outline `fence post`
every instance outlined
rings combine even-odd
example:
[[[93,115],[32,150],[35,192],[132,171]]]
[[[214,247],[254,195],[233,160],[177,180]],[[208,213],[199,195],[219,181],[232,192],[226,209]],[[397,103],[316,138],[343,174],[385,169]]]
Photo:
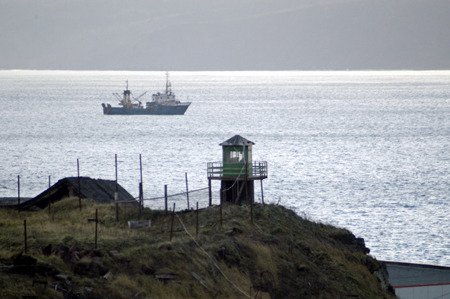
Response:
[[[78,187],[78,191],[79,207],[80,212],[82,207],[81,202],[81,184],[80,171],[80,167],[79,160],[77,157],[77,173]]]
[[[261,178],[260,182],[261,188],[261,194],[262,204],[264,207],[264,196],[263,185],[263,181]]]
[[[188,211],[190,209],[189,196],[188,180],[187,172],[185,172],[185,176],[186,190],[187,206]]]
[[[49,217],[51,214],[51,205],[52,203],[50,199],[49,202],[48,209]],[[49,174],[48,179],[48,189],[50,189],[51,185],[51,177]]]
[[[140,177],[139,194],[140,208],[139,212],[139,216],[141,216],[143,208],[143,173],[142,160],[142,156],[143,155],[139,154],[140,172]]]
[[[87,218],[88,222],[94,222],[95,227],[94,234],[94,248],[97,249],[98,247],[98,225],[99,221],[98,216],[98,209],[95,209],[95,214],[94,218]]]
[[[168,198],[167,189],[167,185],[164,185],[164,191],[165,207],[165,214],[167,214],[168,210]]]
[[[25,218],[23,222],[24,230],[24,253],[27,253],[27,225],[26,220]]]
[[[209,195],[209,206],[213,205],[212,204],[212,187],[211,180],[209,177],[208,181]]]
[[[199,217],[198,204],[198,200],[196,203],[196,238],[198,238],[199,224]]]
[[[17,188],[18,192],[17,190],[18,194],[17,192],[18,207],[17,207],[19,210],[19,206],[21,202],[20,197],[20,175],[18,175],[17,178],[17,182],[18,190]]]
[[[118,222],[119,218],[119,214],[118,197],[118,173],[117,158],[117,154],[115,154],[115,192],[114,196],[115,202],[115,221]]]
[[[249,198],[248,189],[248,160],[247,162],[244,156],[245,164],[245,200],[246,202]],[[245,151],[245,145],[244,147],[244,153]],[[244,155],[245,157],[245,154]]]
[[[220,198],[220,226],[222,229],[223,223],[222,207],[223,203],[223,198],[226,191],[224,190],[222,190],[222,194],[223,194]]]
[[[251,215],[250,220],[251,224],[253,224],[253,203],[254,199],[252,198],[249,200],[251,201],[250,208],[250,215],[251,213],[250,217]]]
[[[96,209],[95,212],[95,249],[97,249],[98,233],[98,209]]]
[[[143,206],[143,189],[142,182],[140,182],[139,185],[139,216],[143,215],[142,214]]]
[[[173,231],[174,218],[175,214],[175,201],[173,204],[173,211],[171,219],[170,237],[170,241],[172,241]]]

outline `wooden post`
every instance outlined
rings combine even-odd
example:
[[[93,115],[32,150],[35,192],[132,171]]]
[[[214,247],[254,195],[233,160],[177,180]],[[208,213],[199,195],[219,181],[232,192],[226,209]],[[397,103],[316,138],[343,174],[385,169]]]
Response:
[[[49,200],[48,211],[49,215],[51,215],[51,204],[52,204],[51,200]],[[48,179],[48,187],[50,190],[51,184],[51,177],[49,174]]]
[[[117,158],[117,154],[115,154],[115,192],[114,196],[115,204],[115,220],[116,222],[119,221],[119,214],[118,197],[118,171]]]
[[[96,209],[95,212],[95,249],[97,249],[98,232],[98,209]]]
[[[164,185],[164,190],[165,206],[165,214],[167,214],[168,210],[168,198],[167,189],[167,185]]]
[[[143,208],[143,175],[142,160],[142,156],[143,155],[139,154],[140,172],[140,176],[139,193],[139,198],[140,204],[139,202],[140,207],[139,214],[141,216]]]
[[[213,205],[212,204],[212,185],[210,177],[208,180],[209,196],[209,206]]]
[[[243,199],[247,202],[249,200],[248,191],[248,160],[246,156],[246,147],[244,143],[243,148],[243,155],[245,166],[245,199]]]
[[[263,181],[261,178],[260,182],[261,188],[261,194],[262,204],[264,207],[264,196],[263,185]]]
[[[225,182],[221,181],[221,188],[219,192],[219,206],[220,204],[224,199],[225,201],[225,196],[224,183]]]
[[[185,172],[185,176],[186,190],[187,205],[187,209],[190,209],[189,196],[188,180],[187,172]]]
[[[94,238],[94,246],[96,250],[98,247],[98,225],[99,221],[98,216],[98,209],[95,209],[95,217],[93,218],[87,218],[88,222],[93,222],[95,223]]]
[[[18,193],[17,197],[18,203],[18,207],[17,207],[19,210],[19,206],[21,202],[20,193],[20,175],[18,175],[17,178]]]
[[[26,218],[23,223],[24,229],[24,253],[27,253],[27,227]]]
[[[142,182],[140,182],[139,185],[139,216],[143,215],[142,214],[143,206],[143,191]]]
[[[81,188],[80,173],[80,169],[79,160],[77,157],[77,169],[78,185],[78,192],[79,206],[80,212],[81,210]]]
[[[139,184],[139,216],[143,215],[142,214],[142,210],[144,207],[144,183],[142,180],[142,156],[143,155],[139,154],[139,172],[141,181]]]
[[[198,202],[196,202],[196,238],[198,238],[199,224],[199,215],[198,206]]]
[[[250,215],[251,213],[250,217],[250,221],[252,225],[253,223],[253,198],[251,198],[250,201],[251,201],[250,208]]]
[[[140,181],[142,184],[143,180],[143,176],[142,163],[142,156],[143,155],[139,154],[140,170]]]
[[[249,196],[248,183],[248,162],[246,158],[245,160],[245,147],[244,145],[244,150],[245,168],[245,199],[246,201],[250,200],[250,221],[253,225],[253,196]]]
[[[175,212],[175,201],[173,204],[173,211],[171,219],[171,223],[170,236],[170,241],[172,241],[173,231],[174,220]]]
[[[223,218],[222,211],[223,199],[225,195],[224,195],[226,191],[224,190],[222,192],[223,194],[220,198],[220,226],[222,229],[223,223]]]

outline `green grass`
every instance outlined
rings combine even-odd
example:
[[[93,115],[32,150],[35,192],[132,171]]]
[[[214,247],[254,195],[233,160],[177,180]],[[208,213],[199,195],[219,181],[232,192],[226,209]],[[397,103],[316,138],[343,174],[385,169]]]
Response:
[[[355,244],[354,236],[346,230],[305,220],[286,208],[274,205],[254,206],[254,222],[250,223],[250,206],[224,205],[223,210],[223,226],[220,225],[218,206],[199,211],[199,235],[196,239],[196,212],[177,213],[191,236],[186,233],[178,218],[174,217],[174,233],[170,242],[171,216],[158,211],[144,210],[140,218],[153,220],[150,228],[135,230],[128,229],[126,220],[139,218],[138,208],[120,206],[119,221],[115,222],[115,205],[97,204],[84,199],[80,212],[77,198],[69,198],[52,205],[51,211],[19,212],[12,210],[0,210],[0,265],[11,265],[13,255],[24,250],[23,219],[27,220],[28,254],[36,258],[38,262],[52,267],[71,280],[71,293],[83,298],[243,298],[251,293],[253,297],[258,293],[258,298],[285,297],[322,298],[356,296],[363,298],[391,298],[390,294],[382,290],[379,282],[372,272],[379,267],[378,262],[362,252]],[[52,287],[59,281],[55,275],[33,275],[10,274],[0,270],[0,297],[20,298],[24,295],[34,295],[40,298],[62,298],[64,294],[49,287],[32,286],[32,280],[45,278]],[[97,208],[100,221],[98,229],[98,251],[94,250],[94,223],[87,220],[94,217]],[[77,254],[70,260],[59,252],[65,248]],[[42,249],[50,244],[54,247],[51,255],[44,255]],[[166,282],[157,278],[162,274],[170,274],[174,277]],[[108,271],[107,280],[100,275]],[[86,273],[83,267],[91,267]],[[93,267],[99,263],[99,269]]]

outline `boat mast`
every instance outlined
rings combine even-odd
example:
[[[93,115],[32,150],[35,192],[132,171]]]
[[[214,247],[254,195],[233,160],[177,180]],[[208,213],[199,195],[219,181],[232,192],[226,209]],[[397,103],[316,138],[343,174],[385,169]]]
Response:
[[[166,89],[165,91],[166,95],[171,93],[171,83],[169,81],[169,72],[166,72]]]
[[[126,88],[123,93],[123,99],[129,101],[130,99],[130,95],[131,93],[129,89],[128,88],[128,80],[126,80]]]

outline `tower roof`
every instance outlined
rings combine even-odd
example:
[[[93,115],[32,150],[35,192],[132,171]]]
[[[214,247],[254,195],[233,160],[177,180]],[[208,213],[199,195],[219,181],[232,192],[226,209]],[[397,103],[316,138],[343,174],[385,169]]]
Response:
[[[219,144],[219,145],[224,146],[241,146],[246,145],[244,146],[254,145],[255,143],[246,139],[243,137],[239,135],[235,135],[229,139]]]

